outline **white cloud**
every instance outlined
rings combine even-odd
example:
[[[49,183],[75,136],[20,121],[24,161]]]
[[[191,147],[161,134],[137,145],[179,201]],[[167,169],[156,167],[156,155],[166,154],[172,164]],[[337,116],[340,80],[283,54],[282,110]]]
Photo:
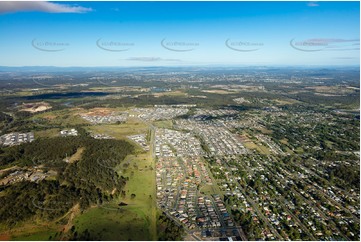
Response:
[[[316,2],[312,1],[313,2],[309,2],[308,1],[307,6],[312,7],[317,7],[320,5]]]
[[[0,13],[23,12],[35,11],[39,12],[58,13],[84,13],[92,11],[92,9],[79,6],[73,6],[65,4],[54,3],[48,2],[0,2]]]

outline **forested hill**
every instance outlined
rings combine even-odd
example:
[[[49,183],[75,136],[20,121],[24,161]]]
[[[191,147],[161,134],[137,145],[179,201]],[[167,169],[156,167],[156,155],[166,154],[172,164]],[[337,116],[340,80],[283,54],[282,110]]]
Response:
[[[60,137],[43,139],[13,147],[1,148],[0,153],[0,167],[10,167],[15,166],[22,167],[27,173],[55,174],[37,182],[26,179],[8,184],[0,185],[0,223],[10,228],[23,221],[36,218],[49,221],[59,218],[79,203],[81,211],[92,205],[100,205],[119,195],[126,182],[126,178],[119,175],[114,168],[123,161],[126,156],[134,152],[134,146],[124,140],[98,140],[85,136],[79,137]],[[69,161],[69,157],[80,149],[82,150],[80,158],[74,161]]]

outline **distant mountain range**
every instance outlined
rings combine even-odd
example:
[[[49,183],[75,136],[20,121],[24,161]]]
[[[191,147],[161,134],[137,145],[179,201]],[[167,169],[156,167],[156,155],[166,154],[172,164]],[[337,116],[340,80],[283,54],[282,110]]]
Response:
[[[68,72],[77,71],[115,71],[126,70],[141,71],[150,70],[154,71],[161,70],[179,70],[187,71],[216,70],[232,70],[243,69],[256,70],[271,71],[299,69],[317,69],[321,71],[340,70],[352,70],[359,71],[361,67],[357,66],[242,66],[219,65],[215,66],[181,66],[177,67],[161,66],[132,67],[111,66],[107,67],[76,67],[78,66],[70,67],[46,66],[21,66],[17,67],[7,66],[0,66],[0,72],[55,72],[64,71]]]

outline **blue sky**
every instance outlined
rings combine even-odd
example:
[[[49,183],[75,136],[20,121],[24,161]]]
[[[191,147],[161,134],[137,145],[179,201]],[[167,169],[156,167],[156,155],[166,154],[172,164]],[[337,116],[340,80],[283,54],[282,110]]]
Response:
[[[199,65],[267,65],[271,66],[282,65],[359,65],[360,7],[359,2],[42,2],[18,3],[0,2],[0,66],[176,66]]]

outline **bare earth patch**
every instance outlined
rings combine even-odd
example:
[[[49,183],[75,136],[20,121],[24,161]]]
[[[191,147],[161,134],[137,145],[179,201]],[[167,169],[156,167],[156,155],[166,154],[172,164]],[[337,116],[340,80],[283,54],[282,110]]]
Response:
[[[0,241],[9,241],[10,239],[10,235],[8,234],[0,234]]]
[[[33,113],[44,111],[52,108],[53,107],[49,104],[45,102],[40,102],[36,103],[25,103],[22,105],[22,109],[20,109],[20,111],[24,111],[28,112]]]
[[[91,116],[105,116],[110,115],[113,111],[113,110],[106,108],[94,108],[90,110],[88,111],[90,112],[83,113],[84,115]]]

